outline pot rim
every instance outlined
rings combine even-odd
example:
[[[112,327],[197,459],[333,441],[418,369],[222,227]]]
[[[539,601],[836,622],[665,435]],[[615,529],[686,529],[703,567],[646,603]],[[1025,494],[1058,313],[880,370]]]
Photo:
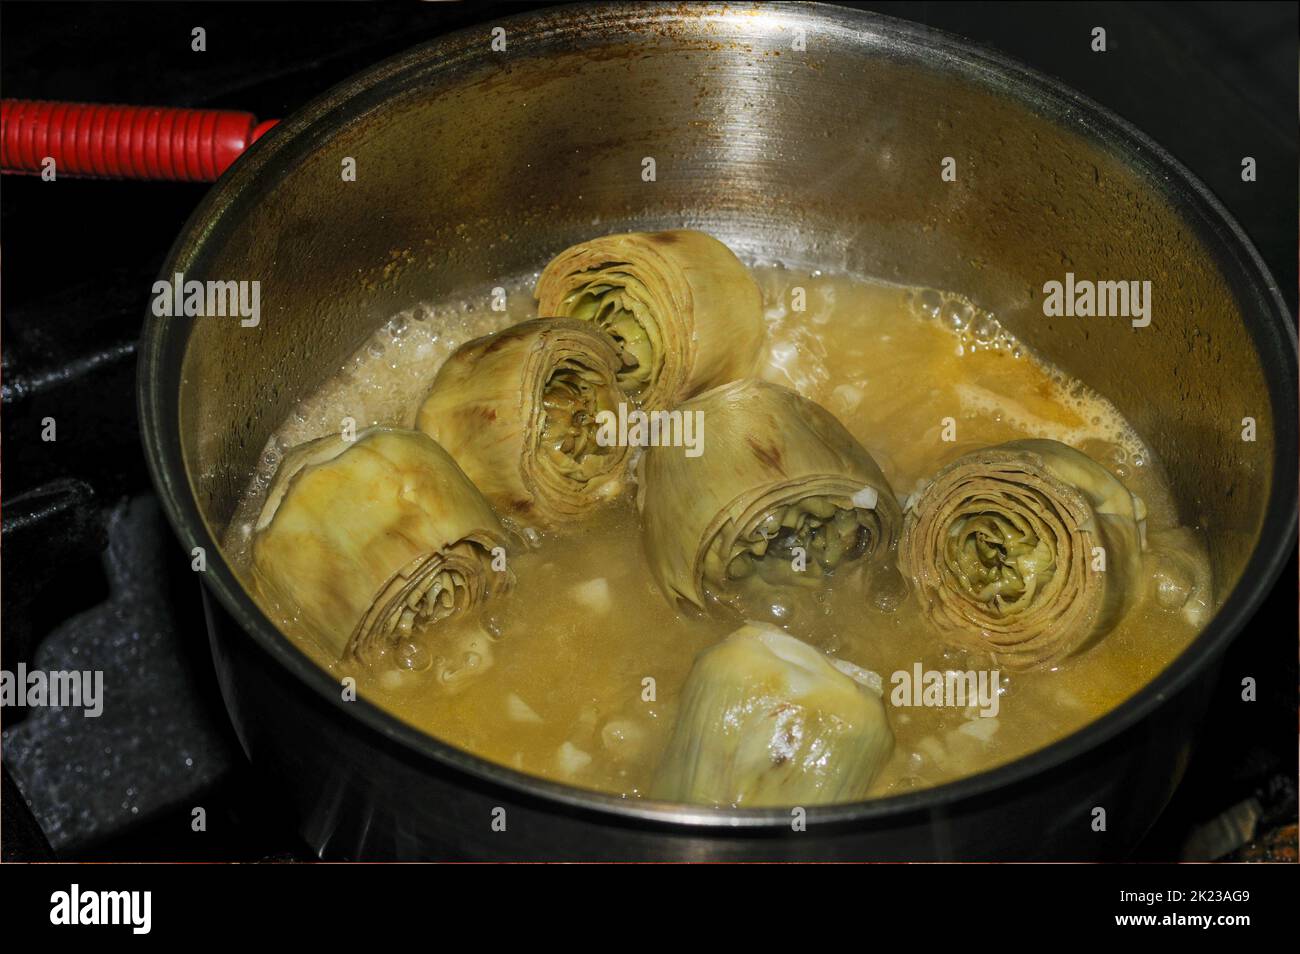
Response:
[[[1224,274],[1238,273],[1261,298],[1261,312],[1243,308],[1243,318],[1262,360],[1268,357],[1267,345],[1280,353],[1281,368],[1267,379],[1274,429],[1272,483],[1258,538],[1240,580],[1196,639],[1143,688],[1106,714],[1052,744],[989,770],[930,788],[857,802],[807,807],[808,824],[876,823],[911,813],[939,809],[1018,784],[1086,754],[1147,717],[1225,650],[1266,596],[1293,548],[1296,531],[1296,333],[1277,285],[1247,235],[1205,185],[1160,146],[1116,114],[1056,81],[999,53],[918,23],[825,4],[758,5],[784,25],[849,34],[886,51],[926,56],[1004,92],[1036,114],[1085,134],[1138,166],[1193,225],[1199,225],[1202,244],[1221,246]],[[362,698],[343,703],[337,681],[288,640],[252,600],[231,569],[201,515],[189,479],[180,438],[177,391],[189,327],[147,313],[140,342],[138,394],[142,438],[151,475],[173,529],[187,550],[200,546],[211,555],[203,581],[252,640],[317,695],[411,755],[518,795],[632,822],[694,830],[788,828],[788,808],[712,808],[622,797],[538,778],[472,754],[425,733]],[[500,23],[509,27],[512,43],[544,45],[604,26],[724,19],[743,14],[746,7],[693,4],[662,6],[617,3],[568,6],[525,13],[452,32],[373,65],[308,102],[264,136],[222,176],[190,216],[167,257],[161,276],[187,271],[243,193],[256,191],[255,178],[281,150],[307,142],[386,98],[381,89],[412,69],[445,75],[481,55],[483,30]]]

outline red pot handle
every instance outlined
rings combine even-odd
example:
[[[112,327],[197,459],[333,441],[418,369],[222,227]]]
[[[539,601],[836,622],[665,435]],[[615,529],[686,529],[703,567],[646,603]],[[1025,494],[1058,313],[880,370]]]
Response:
[[[52,157],[56,175],[174,181],[214,181],[250,145],[278,121],[259,122],[252,114],[236,111],[107,105],[4,99],[0,101],[0,172],[38,174],[46,168],[45,160]]]

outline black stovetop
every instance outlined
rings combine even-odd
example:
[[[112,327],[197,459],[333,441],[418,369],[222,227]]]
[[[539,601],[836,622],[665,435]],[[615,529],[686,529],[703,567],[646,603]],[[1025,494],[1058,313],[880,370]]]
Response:
[[[232,734],[212,674],[198,593],[149,486],[135,418],[135,346],[150,286],[173,239],[205,190],[201,185],[5,178],[0,183],[3,200],[3,668],[102,669],[118,694],[99,720],[57,709],[4,710],[3,858],[172,859],[195,806],[207,809],[210,858],[238,860],[310,857],[271,791],[257,783]],[[1240,3],[1182,5],[854,4],[964,34],[1063,79],[1145,129],[1203,179],[1244,225],[1296,307],[1296,12],[1294,6]],[[443,32],[539,4],[80,4],[4,5],[0,77],[4,97],[236,108],[267,118],[285,116],[317,93],[365,66]],[[1136,855],[1143,859],[1177,858],[1195,827],[1254,797],[1263,829],[1296,819],[1295,565],[1293,560],[1260,616],[1229,652],[1201,742],[1174,801]],[[1242,674],[1261,678],[1261,702],[1243,707],[1237,690]],[[1085,41],[1094,25],[1106,26],[1111,53],[1100,61]],[[1258,159],[1261,180],[1249,188],[1239,180],[1239,156]],[[207,29],[207,53],[190,52],[190,29]],[[42,421],[57,421],[57,441],[41,441]]]

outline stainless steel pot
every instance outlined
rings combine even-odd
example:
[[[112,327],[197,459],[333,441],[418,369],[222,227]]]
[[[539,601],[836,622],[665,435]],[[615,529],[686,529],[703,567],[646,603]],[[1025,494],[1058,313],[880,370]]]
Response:
[[[314,848],[341,856],[687,858],[814,857],[1103,857],[1123,854],[1151,824],[1176,784],[1219,656],[1267,591],[1293,542],[1296,516],[1296,360],[1294,335],[1274,283],[1242,232],[1201,184],[1150,140],[1095,104],[1013,62],[912,24],[840,9],[785,4],[768,6],[621,5],[556,9],[503,21],[505,52],[493,51],[488,26],[445,37],[380,65],[333,89],[272,130],[217,183],[177,241],[163,276],[261,280],[262,323],[251,329],[230,318],[147,318],[139,378],[143,432],[158,489],[185,548],[205,547],[210,637],[227,705],[249,755],[294,807]],[[559,249],[594,232],[669,226],[702,227],[744,253],[966,292],[999,315],[1030,347],[1111,397],[1165,463],[1184,519],[1210,529],[1219,613],[1191,647],[1140,694],[1068,739],[999,769],[928,791],[809,811],[805,833],[781,810],[716,811],[618,799],[527,777],[422,734],[365,702],[342,703],[337,685],[280,634],[249,597],[216,543],[272,429],[384,320],[421,298],[458,295],[537,268]],[[1111,319],[1044,318],[1040,288],[1069,270],[1081,277],[1152,280],[1155,318],[1146,329]],[[940,181],[940,160],[957,159],[957,181]],[[1108,832],[1093,831],[1092,807],[1107,808]],[[656,159],[657,181],[642,181],[643,158]],[[1242,441],[1243,418],[1257,421],[1257,440]],[[356,160],[356,182],[339,175],[346,157]],[[506,808],[506,831],[493,830],[494,808]]]

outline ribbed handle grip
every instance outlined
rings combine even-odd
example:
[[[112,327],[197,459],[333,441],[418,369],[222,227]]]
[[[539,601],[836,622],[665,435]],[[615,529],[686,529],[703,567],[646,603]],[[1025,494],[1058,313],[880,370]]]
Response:
[[[180,181],[213,181],[250,145],[277,121],[260,122],[249,112],[106,105],[0,99],[0,171],[39,174],[47,157],[53,158],[57,175]]]

